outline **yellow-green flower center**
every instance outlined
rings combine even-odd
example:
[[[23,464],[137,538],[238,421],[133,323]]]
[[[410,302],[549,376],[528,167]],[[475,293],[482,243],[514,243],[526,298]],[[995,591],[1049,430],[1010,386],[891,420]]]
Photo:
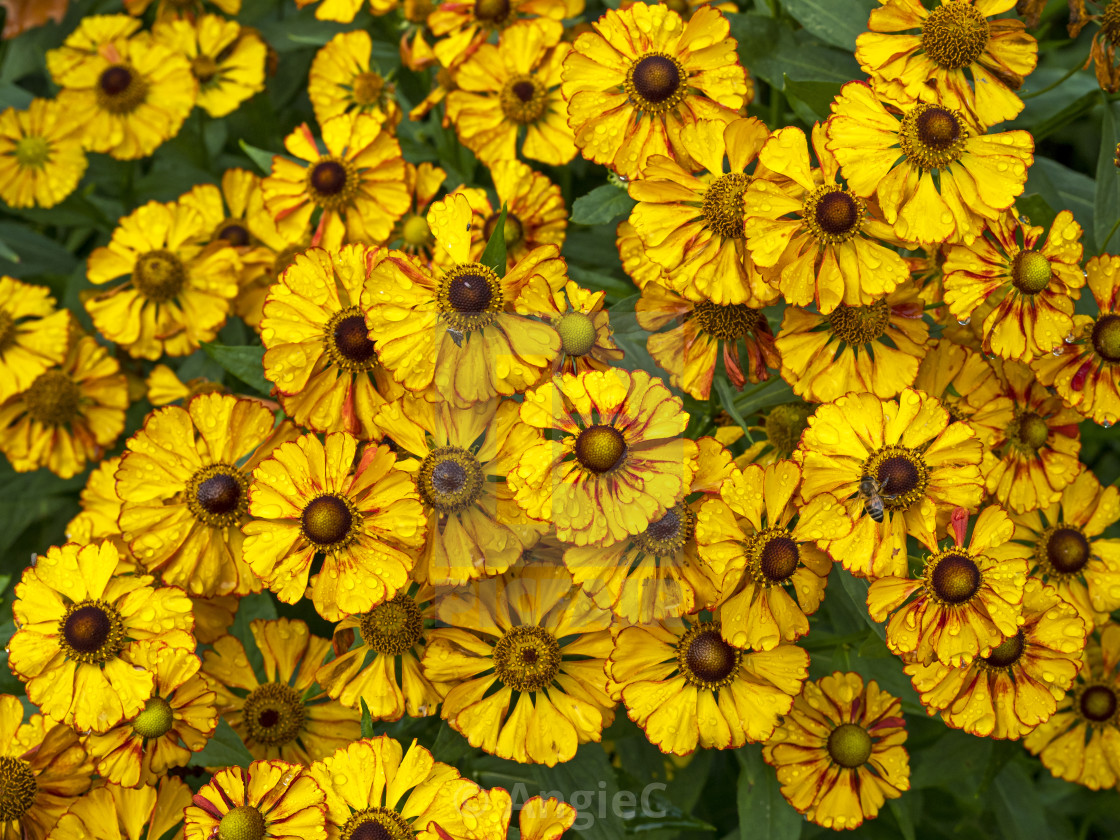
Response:
[[[866,213],[866,203],[845,188],[835,184],[829,184],[817,188],[808,195],[803,205],[802,216],[813,235],[820,244],[833,245],[841,244],[851,239],[860,232]]]
[[[376,104],[381,98],[385,85],[384,79],[377,73],[370,71],[366,71],[358,74],[354,79],[352,85],[352,94],[354,102],[361,107],[367,107]]]
[[[883,336],[889,324],[890,313],[885,299],[880,299],[867,306],[854,306],[840,305],[827,316],[832,333],[841,341],[848,345],[857,346],[869,344]]]
[[[535,626],[518,626],[508,630],[496,644],[493,653],[495,674],[504,685],[517,692],[533,692],[541,690],[551,684],[559,672],[561,663],[560,645],[555,636],[543,628]]]
[[[340,831],[339,840],[411,840],[415,835],[410,825],[399,813],[386,808],[378,807],[364,809],[351,814]]]
[[[523,226],[520,220],[515,214],[507,212],[503,229],[505,245],[510,246],[520,243],[524,236]],[[488,241],[496,229],[500,213],[494,213],[485,221],[483,229],[484,238]]]
[[[431,233],[430,228],[425,218],[419,215],[412,215],[406,218],[401,228],[401,237],[407,245],[413,248],[419,248],[431,243]]]
[[[0,824],[17,821],[25,815],[33,806],[38,792],[38,785],[34,774],[28,762],[11,756],[0,756]]]
[[[96,94],[99,106],[104,110],[117,115],[130,113],[145,101],[148,91],[148,82],[128,64],[115,64],[105,69],[99,76]]]
[[[643,552],[659,557],[676,556],[692,538],[695,530],[696,514],[682,502],[678,502],[659,519],[650,523],[644,531],[632,538],[634,542]]]
[[[154,302],[164,302],[178,295],[184,284],[186,276],[183,264],[177,255],[165,249],[157,249],[141,255],[134,266],[132,278],[137,291],[147,299]]]
[[[533,124],[544,114],[547,105],[548,89],[540,80],[529,76],[518,75],[510,78],[504,85],[499,98],[499,102],[504,114],[511,122],[521,125]]]
[[[504,308],[504,297],[499,276],[490,267],[477,263],[455,265],[444,277],[438,295],[438,299],[442,317],[449,327],[463,333],[482,329],[491,324]]]
[[[954,2],[937,8],[931,12],[922,27],[921,46],[928,57],[945,69],[956,70],[971,65],[982,55],[990,36],[989,24],[983,14],[967,2]]]
[[[1094,325],[1091,336],[1093,346],[1097,354],[1106,361],[1112,363],[1120,363],[1120,315],[1110,313],[1101,316]]]
[[[587,314],[580,312],[571,312],[562,316],[556,323],[556,329],[560,337],[563,353],[570,356],[583,356],[590,352],[595,345],[597,337],[597,331],[592,318]]]
[[[685,79],[687,75],[682,64],[675,57],[659,52],[648,52],[633,62],[627,72],[624,87],[631,101],[638,110],[658,114],[671,110],[684,98],[686,91]]]
[[[220,821],[217,833],[218,840],[263,840],[265,833],[265,822],[261,813],[257,808],[247,805],[243,805],[234,808],[225,814]]]
[[[423,630],[423,619],[419,608],[410,596],[400,593],[392,599],[376,607],[359,618],[359,630],[364,641],[378,653],[394,656],[401,655],[414,647],[421,637]]]
[[[81,401],[81,392],[78,386],[67,374],[57,370],[51,370],[39,375],[23,395],[29,417],[33,420],[47,426],[56,426],[71,422],[78,414]]]
[[[721,622],[700,622],[694,625],[682,636],[677,645],[678,666],[682,675],[692,684],[703,689],[712,690],[731,684],[737,675],[741,664],[742,650],[726,643],[721,634]]]
[[[721,305],[705,300],[695,304],[691,316],[696,319],[703,332],[721,341],[737,341],[750,335],[763,321],[763,315],[759,311],[742,304]]]
[[[419,493],[423,501],[443,515],[450,515],[464,511],[481,498],[485,484],[485,478],[482,467],[475,455],[463,448],[452,446],[443,446],[431,451],[422,463],[416,478]]]
[[[595,424],[581,431],[576,440],[574,450],[578,462],[585,468],[596,474],[603,474],[613,469],[622,461],[627,449],[625,439],[621,432],[612,426],[600,424]]]
[[[282,683],[266,683],[253,690],[246,699],[242,710],[244,723],[250,740],[272,747],[278,747],[293,741],[299,734],[306,720],[306,709],[299,693],[289,685]]]
[[[724,238],[735,239],[743,239],[745,235],[744,226],[744,210],[742,196],[750,182],[749,176],[742,173],[731,173],[720,176],[705,190],[701,210],[708,228]]]
[[[928,576],[929,584],[937,598],[950,605],[958,605],[968,602],[979,590],[982,580],[981,572],[975,561],[971,558],[959,553],[947,553],[931,559],[932,570]]]
[[[1011,269],[1013,286],[1023,294],[1032,295],[1038,294],[1046,289],[1051,279],[1051,267],[1049,259],[1038,251],[1020,251],[1013,259]]]
[[[899,140],[902,151],[911,164],[922,169],[936,169],[945,167],[959,159],[963,154],[970,135],[958,111],[922,103],[907,112],[902,119],[899,136]]]
[[[135,733],[146,739],[158,738],[170,731],[174,723],[174,717],[172,709],[167,700],[155,695],[146,702],[144,710],[133,719],[132,726]]]
[[[320,551],[337,550],[344,547],[356,538],[357,524],[362,517],[348,498],[334,494],[323,494],[313,499],[304,509],[301,515],[302,532],[311,543]]]
[[[67,658],[85,664],[100,664],[116,656],[124,646],[124,626],[122,617],[116,608],[103,600],[88,599],[70,605],[59,623],[59,640],[61,649]]]
[[[767,438],[780,458],[788,458],[800,443],[801,435],[808,426],[808,417],[814,412],[814,406],[802,403],[791,403],[776,406],[762,419]]]
[[[187,506],[198,521],[215,528],[224,528],[239,525],[248,507],[248,479],[237,467],[227,464],[213,464],[205,467],[194,474],[187,485]]]
[[[37,136],[27,136],[19,139],[15,145],[15,154],[18,164],[22,167],[40,167],[48,161],[50,156],[50,147],[48,142],[45,138]]]
[[[1009,426],[1007,432],[1007,439],[1012,444],[1031,453],[1035,452],[1046,443],[1050,433],[1047,421],[1034,412],[1023,412],[1016,417]]]
[[[1116,692],[1108,686],[1098,684],[1087,687],[1081,694],[1078,700],[1078,706],[1083,717],[1092,723],[1101,724],[1111,720],[1116,714],[1118,706],[1118,700]]]
[[[1044,532],[1039,544],[1046,563],[1058,575],[1073,575],[1079,573],[1088,563],[1091,553],[1088,541],[1079,529],[1064,525],[1059,525]]]
[[[379,365],[373,341],[369,337],[369,330],[364,315],[359,307],[352,306],[335,313],[328,322],[324,331],[324,346],[333,364],[348,373],[356,373],[371,370]]]
[[[830,756],[834,762],[842,767],[851,769],[862,766],[870,757],[872,750],[872,739],[868,732],[862,727],[853,723],[844,723],[833,730],[827,741],[827,748]]]
[[[982,664],[991,669],[1002,669],[1012,667],[1021,657],[1025,648],[1024,634],[1020,630],[993,649],[989,655],[981,660]]]

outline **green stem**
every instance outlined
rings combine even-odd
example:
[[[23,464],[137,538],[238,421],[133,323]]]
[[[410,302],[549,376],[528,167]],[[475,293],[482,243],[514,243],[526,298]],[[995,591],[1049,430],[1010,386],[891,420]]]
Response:
[[[1063,76],[1053,83],[1042,89],[1023,95],[1020,99],[1027,100],[1039,96],[1052,90],[1059,86],[1069,79],[1084,67],[1084,62],[1080,61]]]
[[[1100,246],[1100,255],[1104,255],[1109,242],[1120,226],[1120,218],[1119,216],[1111,229],[1108,235]]]

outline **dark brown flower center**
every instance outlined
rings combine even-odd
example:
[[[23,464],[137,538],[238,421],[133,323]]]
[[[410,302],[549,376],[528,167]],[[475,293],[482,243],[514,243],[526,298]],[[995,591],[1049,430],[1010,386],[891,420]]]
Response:
[[[1023,634],[1021,630],[1014,635],[1004,641],[992,650],[991,654],[983,659],[989,667],[997,669],[1010,667],[1015,664],[1021,657],[1024,651],[1025,645]]]
[[[828,234],[835,236],[841,236],[849,232],[860,220],[859,208],[853,198],[845,191],[834,191],[824,195],[816,206],[815,211],[815,219],[818,225]]]
[[[981,580],[980,568],[971,558],[956,554],[950,554],[942,557],[935,567],[931,577],[931,584],[936,595],[948,604],[961,604],[970,600],[980,588]]]
[[[615,428],[607,425],[597,424],[580,431],[575,444],[575,454],[578,461],[585,468],[597,474],[606,473],[618,465],[625,455],[626,449],[625,437]]]
[[[1052,274],[1050,260],[1041,253],[1034,251],[1021,251],[1013,257],[1011,269],[1013,286],[1023,294],[1034,295],[1043,291],[1048,287]]]
[[[1097,319],[1092,331],[1092,344],[1098,355],[1103,359],[1112,363],[1120,362],[1120,315],[1110,314],[1103,315]]]
[[[983,14],[968,2],[954,2],[937,8],[931,12],[922,27],[921,45],[923,50],[932,60],[946,69],[955,70],[970,66],[982,55],[990,36],[989,24]]]
[[[1054,570],[1061,574],[1074,574],[1080,572],[1088,562],[1090,558],[1090,549],[1088,541],[1079,530],[1067,527],[1060,527],[1051,534],[1046,544],[1046,556]]]
[[[487,278],[477,274],[462,274],[452,280],[449,286],[448,295],[451,306],[460,313],[468,315],[476,315],[486,310],[492,299],[492,292]]]
[[[835,763],[845,768],[856,768],[866,763],[872,752],[872,738],[863,727],[853,723],[844,723],[833,730],[827,741],[827,748],[830,756]]]
[[[229,512],[237,508],[241,498],[240,484],[231,476],[227,474],[217,474],[201,482],[196,494],[199,504],[210,513],[220,514]]]
[[[306,710],[300,693],[288,684],[272,682],[264,684],[253,690],[246,699],[243,709],[243,716],[249,739],[268,746],[279,747],[296,739],[306,721]]]
[[[134,267],[132,279],[137,291],[149,300],[157,303],[166,301],[174,297],[181,291],[187,276],[183,264],[177,255],[164,249],[158,249],[146,253],[139,257]]]
[[[920,476],[916,465],[907,458],[900,456],[894,456],[883,460],[878,467],[877,476],[880,487],[892,495],[902,495],[910,492],[917,488],[920,482]]]
[[[916,123],[919,139],[927,146],[940,152],[953,146],[961,137],[961,126],[957,117],[948,110],[934,107],[924,110],[917,118]]]
[[[262,840],[265,835],[265,822],[262,814],[257,808],[249,805],[241,805],[232,809],[224,815],[220,821],[216,834],[217,840]]]
[[[725,684],[738,670],[741,659],[741,651],[729,644],[723,639],[717,626],[701,624],[695,627],[682,639],[679,650],[683,649],[683,669],[685,677],[695,684],[705,686],[717,686]]]
[[[251,240],[250,233],[243,223],[238,221],[228,221],[220,227],[216,235],[217,238],[224,240],[234,247],[244,247],[249,245]]]
[[[327,494],[316,498],[306,506],[301,516],[302,529],[310,541],[321,547],[331,547],[345,540],[350,533],[354,520],[350,507],[345,500],[336,495]]]
[[[763,574],[769,581],[776,583],[782,582],[790,578],[796,570],[800,559],[798,544],[789,537],[779,536],[768,539],[760,554],[760,567]]]
[[[757,310],[742,304],[721,305],[705,300],[695,304],[692,315],[706,334],[723,341],[736,341],[750,335],[764,320],[763,315]]]
[[[118,65],[110,67],[103,71],[99,79],[100,88],[109,96],[117,96],[126,90],[131,83],[133,78],[131,70],[123,66]]]
[[[16,757],[0,756],[0,823],[17,822],[16,832],[19,832],[18,821],[34,806],[38,791],[38,786],[35,775],[28,762]]]
[[[311,185],[321,194],[325,196],[334,196],[339,194],[345,189],[347,182],[347,174],[346,169],[341,163],[331,160],[318,162],[313,169],[310,176]]]
[[[50,426],[55,426],[69,423],[78,416],[81,400],[81,392],[78,386],[67,374],[57,370],[51,370],[39,375],[23,395],[29,417],[34,421]]]
[[[480,499],[485,487],[485,478],[482,467],[477,458],[469,451],[455,446],[444,446],[431,451],[426,457],[417,473],[417,486],[422,499],[442,514],[449,515],[463,511]]]
[[[509,17],[511,9],[510,0],[476,0],[474,12],[476,19],[485,23],[496,24],[502,23]]]
[[[63,637],[68,645],[79,654],[94,654],[100,652],[113,635],[114,623],[112,618],[102,606],[90,603],[72,610],[65,618],[63,624]]]
[[[130,66],[123,64],[115,64],[103,70],[98,79],[97,96],[98,104],[105,110],[114,114],[124,114],[132,112],[145,100],[148,88],[146,81]]]
[[[637,92],[644,100],[655,104],[664,102],[676,93],[681,83],[681,77],[677,64],[667,57],[659,55],[649,55],[639,60],[633,70],[632,81]]]
[[[1102,723],[1109,720],[1116,714],[1118,702],[1116,693],[1108,687],[1103,685],[1094,685],[1087,688],[1081,695],[1079,705],[1081,713],[1086,719],[1095,723]]]
[[[340,353],[349,360],[356,363],[363,363],[375,357],[374,344],[368,337],[368,330],[364,317],[360,315],[352,315],[341,320],[334,328],[335,345]]]
[[[366,809],[353,813],[339,831],[339,840],[410,840],[416,835],[409,823],[398,813],[389,809],[380,807]]]

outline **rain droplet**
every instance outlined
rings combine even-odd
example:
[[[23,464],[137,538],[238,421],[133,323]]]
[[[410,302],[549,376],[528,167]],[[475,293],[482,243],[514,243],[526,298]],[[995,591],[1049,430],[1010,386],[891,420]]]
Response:
[[[970,323],[970,317],[966,317],[963,319],[958,319],[958,324],[962,326],[968,326]]]

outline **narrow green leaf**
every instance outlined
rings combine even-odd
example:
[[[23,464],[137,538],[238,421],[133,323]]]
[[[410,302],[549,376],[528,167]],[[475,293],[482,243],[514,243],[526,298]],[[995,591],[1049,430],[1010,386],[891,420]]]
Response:
[[[734,751],[741,767],[737,785],[737,803],[741,840],[757,840],[762,837],[768,840],[799,840],[803,825],[803,819],[781,794],[774,770],[763,760],[760,745],[751,745]]]
[[[507,216],[507,208],[504,204],[480,260],[482,264],[488,266],[497,273],[499,277],[504,277],[507,269],[507,257],[505,235],[505,224]]]
[[[784,76],[799,80],[816,80],[843,83],[865,77],[850,50],[842,50],[829,46],[805,29],[794,31],[790,25],[756,13],[726,15],[731,26],[731,33],[737,40],[743,65],[750,67],[751,73],[781,90]]]
[[[0,239],[0,259],[5,259],[17,264],[21,262],[20,256],[9,246]]]
[[[462,760],[476,751],[462,735],[456,732],[444,721],[440,725],[432,750],[433,755],[437,760],[453,766],[459,765]]]
[[[1031,127],[1031,132],[1034,137],[1036,146],[1043,139],[1077,120],[1094,108],[1099,101],[1099,92],[1095,91],[1083,95],[1057,113]]]
[[[811,33],[829,44],[851,51],[855,49],[857,36],[866,31],[870,12],[876,5],[875,0],[782,0],[783,10],[787,12]]]
[[[572,208],[571,221],[576,224],[593,225],[606,225],[628,215],[636,203],[627,193],[625,189],[609,184],[595,188],[587,194],[576,199]]]
[[[242,139],[239,142],[240,147],[255,165],[265,174],[271,174],[274,154],[248,144]]]
[[[888,806],[898,825],[903,840],[917,840],[913,810],[913,796],[906,796],[899,799],[888,799]]]
[[[1115,225],[1120,216],[1120,172],[1114,164],[1116,151],[1117,135],[1115,104],[1105,100],[1103,109],[1102,130],[1096,173],[1093,222],[1094,232],[1098,250],[1107,252],[1111,244],[1116,242],[1114,231]],[[1112,239],[1108,241],[1111,233]]]
[[[748,423],[736,406],[735,397],[728,382],[721,376],[713,377],[713,385],[722,406],[728,414],[742,429],[747,436],[747,440],[753,442],[748,427]]]
[[[807,123],[827,119],[831,112],[832,102],[841,90],[842,84],[834,81],[796,81],[783,73],[784,86],[783,91],[796,111],[798,103],[803,104],[809,112],[807,115],[797,114]]]
[[[193,755],[191,765],[209,767],[229,767],[233,766],[246,767],[254,759],[241,739],[224,718],[219,717],[217,727],[203,750]]]
[[[264,348],[258,345],[232,346],[203,342],[202,346],[206,353],[228,372],[247,385],[263,395],[270,395],[273,385],[265,379],[263,372],[263,360]]]
[[[869,586],[867,581],[856,578],[844,568],[837,566],[831,572],[833,586],[838,583],[857,611],[864,619],[867,625],[872,628],[880,639],[885,639],[885,626],[871,618],[867,610],[867,594]]]
[[[361,710],[361,721],[360,725],[362,738],[366,739],[374,737],[374,727],[371,715],[366,702],[364,698],[359,698]]]
[[[1037,193],[1030,193],[1016,200],[1016,207],[1019,213],[1028,219],[1031,224],[1049,228],[1057,214],[1044,197]]]
[[[1045,840],[1052,836],[1047,825],[1046,813],[1038,796],[1033,794],[1037,786],[1023,766],[1016,762],[1009,762],[994,779],[995,798],[994,807],[997,822],[1004,837],[1013,837],[1019,840]]]

